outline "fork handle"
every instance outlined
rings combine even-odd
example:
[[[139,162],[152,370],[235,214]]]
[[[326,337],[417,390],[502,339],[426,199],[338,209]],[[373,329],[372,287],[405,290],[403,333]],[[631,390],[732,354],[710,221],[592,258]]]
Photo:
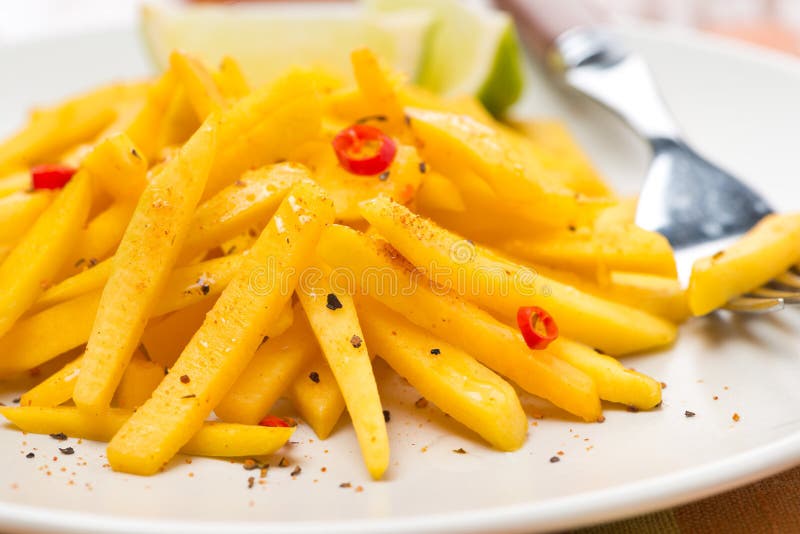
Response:
[[[523,40],[531,52],[541,60],[568,85],[593,99],[619,116],[637,133],[657,149],[664,140],[677,141],[680,137],[680,131],[662,99],[645,62],[641,57],[629,51],[599,24],[607,19],[605,13],[595,8],[586,0],[494,0],[496,6],[506,10],[513,16]]]
[[[522,40],[530,51],[544,60],[560,35],[573,28],[592,26],[605,19],[605,13],[583,0],[494,0],[495,6],[511,14],[514,18]]]

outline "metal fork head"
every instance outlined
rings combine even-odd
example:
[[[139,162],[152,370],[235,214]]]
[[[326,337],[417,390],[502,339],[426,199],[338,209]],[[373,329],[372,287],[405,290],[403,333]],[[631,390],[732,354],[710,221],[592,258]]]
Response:
[[[706,160],[681,141],[672,139],[653,139],[652,143],[654,156],[639,198],[636,221],[640,227],[662,233],[676,250],[696,245],[715,242],[745,233],[766,215],[772,212],[768,204],[763,198],[732,175]]]

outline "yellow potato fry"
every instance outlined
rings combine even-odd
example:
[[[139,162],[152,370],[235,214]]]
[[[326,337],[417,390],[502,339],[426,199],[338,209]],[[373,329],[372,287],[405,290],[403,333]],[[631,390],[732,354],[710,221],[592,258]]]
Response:
[[[120,408],[133,410],[139,407],[148,399],[165,375],[165,368],[150,360],[140,351],[136,351],[129,362],[114,396],[112,404]]]
[[[293,153],[291,158],[301,162],[314,170],[314,179],[330,193],[336,209],[337,220],[350,222],[363,221],[358,208],[358,203],[383,193],[404,204],[413,199],[423,177],[423,162],[413,147],[406,145],[399,145],[395,158],[387,171],[378,175],[369,177],[352,174],[344,169],[340,164],[328,141],[314,141],[305,145]]]
[[[141,341],[150,359],[165,368],[170,368],[175,362],[196,331],[200,328],[207,314],[215,304],[215,299],[207,299],[172,313],[162,318],[157,318],[148,324],[142,336]]]
[[[79,357],[66,364],[59,370],[20,397],[20,407],[30,406],[51,407],[58,406],[69,401],[72,397],[75,382],[80,371],[81,359],[81,355]]]
[[[36,220],[50,204],[54,196],[48,191],[37,191],[35,192],[16,192],[0,198],[0,244],[13,245],[27,232]]]
[[[245,369],[262,339],[262,330],[276,318],[291,296],[301,271],[309,264],[323,227],[334,219],[332,204],[321,189],[311,182],[302,182],[293,188],[248,254],[242,258],[242,268],[225,289],[203,324],[149,400],[131,417],[111,441],[107,450],[109,461],[113,469],[136,474],[148,475],[157,472],[191,437]]]
[[[32,178],[28,169],[22,169],[10,172],[0,177],[0,199],[14,193],[23,192],[31,187]]]
[[[293,405],[298,411],[305,422],[312,428],[319,439],[323,440],[328,438],[345,409],[345,401],[334,375],[321,352],[317,352],[293,380],[289,388],[289,397]]]
[[[0,174],[22,167],[26,168],[37,163],[46,163],[55,161],[61,153],[76,145],[89,141],[115,120],[119,102],[129,100],[132,95],[141,94],[147,85],[140,83],[110,85],[79,95],[51,108],[37,110],[32,113],[29,123],[15,134],[0,144]]]
[[[536,120],[514,123],[513,126],[529,139],[539,149],[540,157],[546,156],[545,167],[556,172],[563,179],[562,183],[570,189],[588,196],[605,197],[613,197],[613,191],[604,181],[571,134],[564,123],[554,120]]]
[[[139,149],[140,153],[149,161],[154,161],[160,148],[158,141],[160,137],[159,133],[163,127],[166,114],[176,87],[177,79],[175,72],[171,69],[166,71],[148,91],[146,102],[125,130],[126,134]]]
[[[149,323],[142,336],[142,343],[151,359],[166,368],[170,368],[180,355],[194,334],[200,327],[216,301],[212,299],[203,301],[163,317],[157,318]],[[293,318],[291,306],[286,305],[277,319],[267,327],[263,335],[270,337],[280,335],[292,326]]]
[[[188,98],[185,90],[180,86],[175,88],[160,128],[157,146],[162,147],[180,146],[193,134],[200,125],[191,103]]]
[[[386,242],[361,235],[353,230],[340,226],[332,226],[326,230],[318,248],[318,255],[337,269],[346,268],[349,275],[360,284],[360,291],[378,300],[410,321],[448,342],[468,351],[482,363],[502,375],[512,380],[525,390],[548,400],[565,410],[577,415],[588,421],[596,421],[602,414],[600,402],[595,385],[589,376],[545,351],[530,351],[518,331],[499,322],[484,311],[431,284],[412,267]],[[350,284],[350,280],[336,280],[336,284]]]
[[[89,211],[91,190],[88,178],[84,173],[77,173],[40,216],[29,230],[15,246],[0,266],[0,336],[6,334],[17,320],[37,299],[43,291],[43,287],[53,279],[67,258],[79,237]]]
[[[369,299],[359,299],[357,303],[359,314],[371,352],[381,357],[425,397],[446,413],[478,434],[495,447],[505,451],[517,450],[524,444],[527,432],[527,420],[516,393],[511,385],[460,349],[441,340],[407,321],[400,315]]]
[[[319,347],[302,311],[298,311],[298,317],[285,333],[276,337],[271,337],[262,343],[247,367],[213,411],[222,421],[246,424],[256,424],[262,419],[298,375],[302,368],[319,354]]]
[[[421,211],[440,210],[461,213],[465,212],[467,208],[460,192],[454,183],[440,174],[433,171],[428,171],[423,179],[422,183],[417,195],[418,206]]]
[[[145,187],[148,164],[146,157],[139,151],[131,139],[124,133],[119,133],[101,140],[81,162],[82,168],[86,169],[96,184],[116,199],[121,199],[134,203]]]
[[[590,202],[550,178],[541,163],[523,154],[498,131],[467,116],[407,107],[405,111],[410,118],[410,123],[422,155],[434,168],[452,179],[472,171],[485,181],[503,204],[506,211],[516,213],[539,225],[546,227],[563,227],[592,219],[604,204],[599,202]]]
[[[179,82],[186,92],[188,98],[192,105],[199,120],[203,121],[212,113],[221,111],[225,104],[225,99],[216,84],[212,75],[201,62],[179,51],[173,51],[170,56],[170,66],[176,74]]]
[[[90,336],[101,296],[101,291],[97,290],[73,299],[65,301],[21,320],[0,340],[0,376],[7,376],[36,367],[71,349],[86,343]],[[228,256],[175,270],[170,276],[166,287],[153,312],[154,317],[189,306],[205,299],[211,300],[221,293],[240,266],[241,256]]]
[[[650,314],[661,317],[678,324],[686,320],[690,315],[686,293],[679,280],[674,278],[648,274],[620,271],[611,271],[600,280],[585,277],[578,274],[539,265],[530,266],[537,274],[599,297],[635,307]]]
[[[614,228],[579,228],[574,231],[568,229],[554,230],[548,234],[500,241],[497,247],[509,254],[531,262],[580,273],[590,277],[611,270],[647,273],[660,276],[677,278],[677,271],[673,251],[667,240],[663,235],[645,230],[632,223]]]
[[[661,386],[659,382],[648,376],[626,368],[617,360],[609,356],[601,354],[586,346],[563,337],[559,337],[548,346],[547,351],[591,376],[595,383],[601,399],[623,404],[644,410],[651,409],[661,404]]]
[[[96,264],[89,258],[81,266],[86,266],[86,270],[72,276],[47,289],[31,307],[30,312],[36,312],[101,288],[104,286],[113,268],[113,257]]]
[[[319,271],[319,279],[310,281],[314,287],[300,287],[297,295],[324,355],[342,393],[356,433],[366,467],[374,479],[380,479],[389,465],[389,446],[382,406],[365,341],[359,322],[352,296],[334,289],[331,285],[331,270],[326,264],[316,263],[313,268]]]
[[[405,123],[403,108],[398,97],[397,88],[400,84],[399,75],[390,72],[369,49],[359,49],[351,52],[351,61],[356,82],[371,112],[383,115],[386,119],[388,130],[395,132],[401,131]]]
[[[113,254],[119,244],[130,221],[136,206],[135,202],[124,201],[114,203],[91,220],[83,232],[77,245],[62,269],[59,277],[64,280],[93,267]]]
[[[203,192],[216,145],[216,119],[212,118],[184,146],[177,158],[168,163],[162,171],[149,182],[141,197],[120,244],[109,279],[105,286],[73,398],[77,406],[87,410],[100,410],[107,407],[158,299],[165,287],[169,273],[176,261],[189,229],[192,215]]]
[[[705,315],[722,306],[734,297],[758,287],[787,270],[791,266],[800,262],[800,214],[768,215],[738,241],[725,250],[711,256],[696,261],[693,267],[688,290],[689,307],[695,316]]]
[[[0,413],[24,432],[43,434],[63,433],[67,436],[98,441],[109,441],[131,416],[132,411],[118,408],[112,408],[99,414],[87,414],[74,407],[2,407]],[[291,427],[268,427],[209,422],[205,422],[179,451],[185,454],[212,457],[239,457],[269,455],[275,453],[288,441],[295,429]]]
[[[249,85],[239,64],[235,59],[229,56],[222,57],[218,71],[213,72],[214,79],[219,90],[226,99],[237,100],[246,96],[250,93]]]
[[[263,228],[293,185],[308,176],[308,172],[303,166],[292,163],[283,163],[260,168],[246,173],[238,180],[198,206],[192,218],[189,234],[181,254],[182,261],[186,261],[200,253],[221,244],[226,240],[248,230],[252,227]]]
[[[273,163],[284,158],[299,145],[318,136],[321,125],[321,103],[315,84],[315,76],[312,72],[294,71],[272,83],[255,91],[232,106],[223,114],[219,134],[220,151],[216,155],[203,198],[208,199],[225,187],[235,182],[245,171]]]
[[[532,270],[509,261],[499,261],[483,250],[385,198],[379,197],[361,204],[362,213],[369,223],[408,259],[422,269],[430,269],[426,274],[439,278],[436,283],[447,283],[461,296],[497,313],[507,322],[514,324],[519,307],[534,305],[546,309],[555,319],[563,334],[610,354],[625,354],[664,346],[673,342],[677,334],[675,325],[630,307],[595,297],[571,287],[535,274]]]

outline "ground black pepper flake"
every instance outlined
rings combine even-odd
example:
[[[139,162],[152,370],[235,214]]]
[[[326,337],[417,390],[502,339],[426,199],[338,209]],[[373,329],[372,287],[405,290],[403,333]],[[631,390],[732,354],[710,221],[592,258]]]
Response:
[[[189,376],[184,374],[180,378],[180,382],[184,384],[188,384],[190,382],[190,378]]]
[[[441,350],[438,348],[434,348],[430,350],[430,354],[435,355],[439,355],[441,354]]]
[[[351,487],[351,483],[349,482],[344,482],[339,485],[340,488],[349,488]]]
[[[269,340],[269,336],[264,336],[259,346],[263,345],[265,343]]]
[[[380,174],[378,178],[379,178],[380,181],[387,181],[390,176],[390,172],[388,171],[384,171],[384,172]]]
[[[131,155],[136,158],[139,159],[141,159],[141,157],[134,147],[131,150]]]
[[[75,452],[73,448],[71,447],[67,447],[65,448],[59,448],[59,451],[63,454],[67,455],[71,455]]]
[[[299,475],[302,471],[302,469],[299,465],[294,468],[290,475],[293,477],[295,477]]]
[[[289,462],[288,461],[285,457],[281,457],[281,458],[278,464],[278,467],[287,467],[289,466]]]
[[[26,458],[30,459],[35,457],[35,454],[32,452],[28,452],[30,453],[26,454]]]
[[[17,397],[11,400],[15,404],[19,404],[21,399],[20,397]]]
[[[420,162],[418,166],[419,170],[420,173],[425,174],[427,171],[427,166],[425,162]]]
[[[355,121],[355,124],[363,124],[370,121],[384,122],[388,121],[387,116],[383,115],[369,115],[360,118]]]
[[[67,438],[66,434],[62,433],[57,433],[55,434],[50,434],[50,437],[56,440],[61,441],[65,441]]]
[[[190,394],[188,395],[182,396],[181,399],[188,399],[195,398],[196,396],[196,394]]]
[[[694,417],[695,417],[696,413],[692,411],[686,410],[684,413],[685,417],[689,418]]]
[[[667,384],[666,383],[662,381],[661,383],[660,381],[660,385],[662,390],[667,388]]]
[[[84,263],[86,262],[86,260],[85,258],[81,258],[74,263],[74,267],[78,268],[79,267]]]
[[[467,454],[467,451],[462,448],[457,448],[459,449],[455,449],[451,452],[453,452],[457,454]]]
[[[363,340],[357,335],[353,335],[350,340],[351,345],[355,348],[360,348],[362,344]]]
[[[320,378],[318,372],[314,371],[313,371],[309,374],[309,378],[312,382],[317,383],[321,382],[320,381]]]
[[[384,421],[386,422],[390,422],[391,418],[391,415],[389,410],[383,410]]]
[[[550,463],[556,463],[560,462],[560,458],[557,456],[552,456],[549,460]]]
[[[200,286],[200,289],[203,295],[208,295],[210,291],[210,286],[207,281],[201,279],[197,281]]]
[[[428,406],[428,401],[424,397],[420,397],[415,403],[415,406],[420,409],[425,408]]]
[[[88,262],[89,269],[90,268],[92,268],[98,264],[100,262],[95,258],[90,258]]]
[[[719,251],[712,256],[712,260],[717,260],[723,256],[724,255],[724,251]]]
[[[255,478],[251,476],[252,477],[249,477],[247,481],[248,483],[248,489],[252,489],[254,485],[255,481]]]
[[[628,412],[635,413],[639,412],[639,408],[636,407],[631,405],[632,406],[627,406],[627,408],[626,408]]]
[[[327,300],[326,307],[329,309],[334,311],[342,308],[343,306],[342,304],[336,295],[330,292],[327,296]]]

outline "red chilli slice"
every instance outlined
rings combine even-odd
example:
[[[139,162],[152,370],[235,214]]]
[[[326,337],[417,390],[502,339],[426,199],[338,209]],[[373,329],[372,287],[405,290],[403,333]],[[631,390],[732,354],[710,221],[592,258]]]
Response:
[[[259,426],[272,427],[285,427],[287,428],[291,426],[287,421],[280,417],[272,415],[268,415],[259,422]]]
[[[397,150],[396,143],[380,129],[366,124],[357,124],[344,129],[335,136],[332,142],[333,148],[342,167],[350,173],[364,176],[380,174],[388,169],[395,157]]]
[[[32,180],[32,185],[34,190],[40,190],[44,189],[51,190],[63,188],[70,180],[77,170],[69,166],[58,164],[42,164],[32,167],[30,171]]]
[[[558,337],[559,333],[556,322],[548,312],[536,306],[530,306],[528,307],[519,307],[517,315],[517,323],[525,341],[529,348],[536,350],[540,350],[544,349],[554,340]]]

